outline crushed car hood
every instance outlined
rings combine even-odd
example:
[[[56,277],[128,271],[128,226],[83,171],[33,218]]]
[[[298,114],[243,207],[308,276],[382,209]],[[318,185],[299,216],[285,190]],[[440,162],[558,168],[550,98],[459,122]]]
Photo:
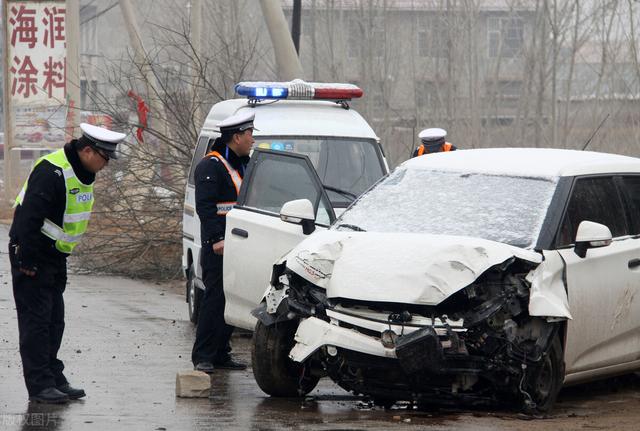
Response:
[[[336,297],[367,301],[394,302],[427,305],[437,305],[454,293],[470,284],[489,268],[507,261],[513,257],[537,264],[543,260],[539,253],[483,239],[457,236],[405,233],[348,232],[330,230],[316,233],[296,246],[287,256],[287,267],[313,284],[326,289],[328,297]]]

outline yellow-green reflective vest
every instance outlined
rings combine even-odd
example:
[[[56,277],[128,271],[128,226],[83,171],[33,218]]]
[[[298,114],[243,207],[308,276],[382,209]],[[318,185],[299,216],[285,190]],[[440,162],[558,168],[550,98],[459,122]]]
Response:
[[[94,201],[93,194],[93,183],[87,185],[80,182],[66,156],[63,148],[38,159],[34,164],[34,168],[44,160],[61,169],[65,180],[66,196],[66,202],[62,228],[45,217],[43,225],[40,230],[43,234],[55,241],[56,249],[64,253],[70,254],[79,242],[82,236],[86,231]],[[28,185],[28,179],[15,201],[15,206],[20,205],[24,198]]]

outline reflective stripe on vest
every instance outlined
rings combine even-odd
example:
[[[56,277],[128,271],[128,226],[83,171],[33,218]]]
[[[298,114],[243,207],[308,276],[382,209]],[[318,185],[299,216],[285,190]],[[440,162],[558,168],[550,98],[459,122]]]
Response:
[[[235,187],[237,196],[239,196],[239,193],[242,182],[242,178],[236,169],[233,168],[220,153],[216,151],[209,152],[205,157],[215,157],[221,161],[225,167],[229,174]]]
[[[93,194],[93,183],[88,185],[84,184],[78,180],[66,156],[63,148],[38,159],[34,164],[34,168],[45,159],[61,170],[65,181],[66,194],[65,211],[63,215],[63,227],[58,226],[50,220],[45,219],[40,232],[55,241],[56,249],[64,253],[70,254],[77,245],[85,232],[90,218],[94,201]],[[28,185],[28,179],[15,201],[15,206],[22,204]]]
[[[58,226],[54,223],[47,219],[45,219],[42,227],[41,232],[47,236],[52,239],[71,243],[79,241],[83,234],[71,235],[66,233]]]

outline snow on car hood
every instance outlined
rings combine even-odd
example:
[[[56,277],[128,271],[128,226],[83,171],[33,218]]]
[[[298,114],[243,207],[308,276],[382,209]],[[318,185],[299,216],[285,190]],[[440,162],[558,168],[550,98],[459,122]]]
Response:
[[[296,246],[287,256],[287,267],[310,282],[326,289],[328,297],[337,297],[369,301],[395,302],[428,305],[437,305],[449,296],[470,284],[489,268],[514,257],[538,264],[543,259],[539,253],[483,239],[457,236],[405,233],[350,232],[328,230],[316,233]]]

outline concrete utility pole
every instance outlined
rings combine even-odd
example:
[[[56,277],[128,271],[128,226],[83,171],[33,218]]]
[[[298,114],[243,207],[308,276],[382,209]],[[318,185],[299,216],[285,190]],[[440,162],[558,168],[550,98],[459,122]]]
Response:
[[[190,5],[190,21],[191,33],[190,37],[193,50],[194,59],[193,64],[194,76],[192,84],[192,90],[193,100],[197,105],[194,111],[195,124],[199,125],[203,122],[202,113],[199,105],[198,90],[200,86],[201,78],[201,68],[199,63],[201,56],[202,22],[202,0],[191,0]]]
[[[301,24],[301,0],[294,0],[293,4],[292,21],[292,28],[291,33],[295,49],[299,57],[300,51],[300,46]]]
[[[3,57],[2,64],[4,76],[3,77],[3,101],[4,123],[4,157],[3,161],[4,175],[4,189],[6,202],[10,204],[15,197],[16,186],[17,182],[15,178],[19,172],[19,158],[12,149],[13,147],[13,137],[14,131],[12,127],[11,111],[12,107],[8,100],[11,96],[7,72],[10,66],[10,62],[8,52],[8,40],[10,40],[6,23],[8,9],[7,2],[2,1],[2,14],[3,22],[2,29],[5,33],[3,36]]]
[[[77,136],[78,128],[80,121],[80,84],[81,80],[79,64],[80,51],[79,47],[81,34],[80,31],[80,23],[79,0],[66,0],[66,46],[67,50],[66,57],[66,88],[68,116],[69,121],[67,125],[71,127],[66,129],[67,137],[67,142]]]
[[[290,33],[288,29],[287,23],[279,0],[259,0],[262,10],[271,38],[276,60],[278,75],[278,79],[286,81],[304,77],[302,67],[299,59]]]

